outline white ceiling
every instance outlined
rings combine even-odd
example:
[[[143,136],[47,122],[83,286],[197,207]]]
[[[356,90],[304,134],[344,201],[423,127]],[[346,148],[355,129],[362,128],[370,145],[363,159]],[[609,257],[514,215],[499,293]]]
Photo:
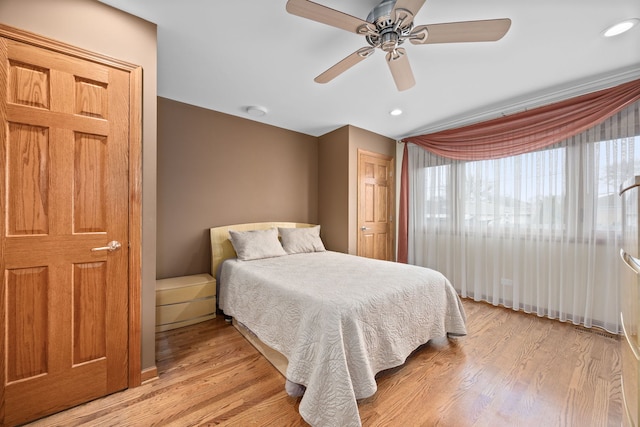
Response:
[[[416,25],[446,22],[501,18],[510,18],[513,24],[505,37],[498,42],[419,45],[405,44],[417,85],[406,91],[398,93],[383,54],[379,51],[327,84],[315,84],[314,77],[367,43],[362,36],[289,14],[285,11],[286,0],[99,0],[158,25],[158,96],[316,136],[320,136],[339,127],[349,124],[395,139],[510,113],[634,79],[640,78],[640,25],[620,36],[608,38],[601,37],[602,30],[614,23],[630,18],[640,18],[640,0],[428,0],[414,19]],[[322,4],[363,19],[380,0],[316,0]],[[247,114],[245,108],[252,105],[265,107],[269,113],[257,119]],[[394,108],[401,108],[405,113],[395,118],[387,114]]]

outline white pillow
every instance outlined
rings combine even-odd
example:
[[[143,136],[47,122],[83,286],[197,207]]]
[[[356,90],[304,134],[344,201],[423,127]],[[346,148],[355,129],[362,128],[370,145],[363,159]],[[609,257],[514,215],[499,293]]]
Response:
[[[284,249],[288,254],[303,253],[318,252],[325,251],[324,245],[320,237],[320,225],[316,225],[316,226],[304,228],[278,228]]]
[[[278,238],[278,232],[276,228],[261,230],[241,231],[229,230],[230,238],[232,244],[239,260],[251,260],[282,256],[287,255]]]

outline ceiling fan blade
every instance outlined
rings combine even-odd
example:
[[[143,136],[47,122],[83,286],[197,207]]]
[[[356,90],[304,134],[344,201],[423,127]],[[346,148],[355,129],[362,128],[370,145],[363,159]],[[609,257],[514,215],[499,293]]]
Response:
[[[345,58],[315,78],[314,81],[318,83],[326,83],[330,81],[355,65],[373,54],[375,50],[373,47],[363,47]]]
[[[397,9],[405,9],[411,12],[413,16],[417,15],[417,14],[424,4],[426,0],[397,0],[393,9],[393,13]],[[392,17],[395,15],[392,13]]]
[[[414,27],[409,38],[412,44],[426,44],[445,43],[468,42],[481,42],[496,41],[502,38],[507,32],[511,25],[511,20],[507,18],[501,19],[470,21],[423,25]]]
[[[289,13],[334,27],[358,34],[362,34],[359,30],[364,26],[375,32],[375,28],[372,24],[358,18],[330,8],[307,0],[287,0],[286,9]]]
[[[397,0],[390,14],[391,19],[401,28],[411,28],[415,16],[425,3],[425,0]]]
[[[386,58],[388,64],[398,90],[401,91],[407,90],[415,85],[415,81],[405,49],[401,48],[398,48],[393,51],[387,53]]]

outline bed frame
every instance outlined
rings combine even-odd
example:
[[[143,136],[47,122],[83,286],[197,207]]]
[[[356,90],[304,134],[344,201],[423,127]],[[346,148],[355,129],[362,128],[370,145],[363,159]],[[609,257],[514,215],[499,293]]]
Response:
[[[239,224],[210,228],[211,252],[212,256],[211,263],[211,275],[218,280],[217,276],[219,267],[222,262],[227,259],[237,257],[230,240],[229,230],[241,231],[258,230],[263,230],[275,227],[290,228],[303,228],[315,226],[315,224],[287,222],[262,222],[260,223],[251,223]],[[232,324],[282,375],[286,377],[286,370],[288,365],[288,361],[285,356],[265,344],[254,334],[240,323],[233,319]]]

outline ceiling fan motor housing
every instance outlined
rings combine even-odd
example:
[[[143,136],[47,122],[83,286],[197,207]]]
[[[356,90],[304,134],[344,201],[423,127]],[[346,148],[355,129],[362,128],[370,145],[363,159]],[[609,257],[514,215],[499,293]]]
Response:
[[[407,25],[403,25],[404,18],[398,13],[392,17],[391,15],[397,0],[384,0],[371,11],[367,17],[367,21],[376,26],[376,33],[367,33],[366,39],[369,44],[374,47],[378,47],[386,52],[391,52],[404,42],[406,37],[408,37],[413,27],[413,19],[410,19]],[[409,12],[403,10],[401,12]]]
[[[367,21],[375,24],[379,18],[389,18],[395,4],[397,0],[382,0],[380,4],[373,8],[367,17]]]

